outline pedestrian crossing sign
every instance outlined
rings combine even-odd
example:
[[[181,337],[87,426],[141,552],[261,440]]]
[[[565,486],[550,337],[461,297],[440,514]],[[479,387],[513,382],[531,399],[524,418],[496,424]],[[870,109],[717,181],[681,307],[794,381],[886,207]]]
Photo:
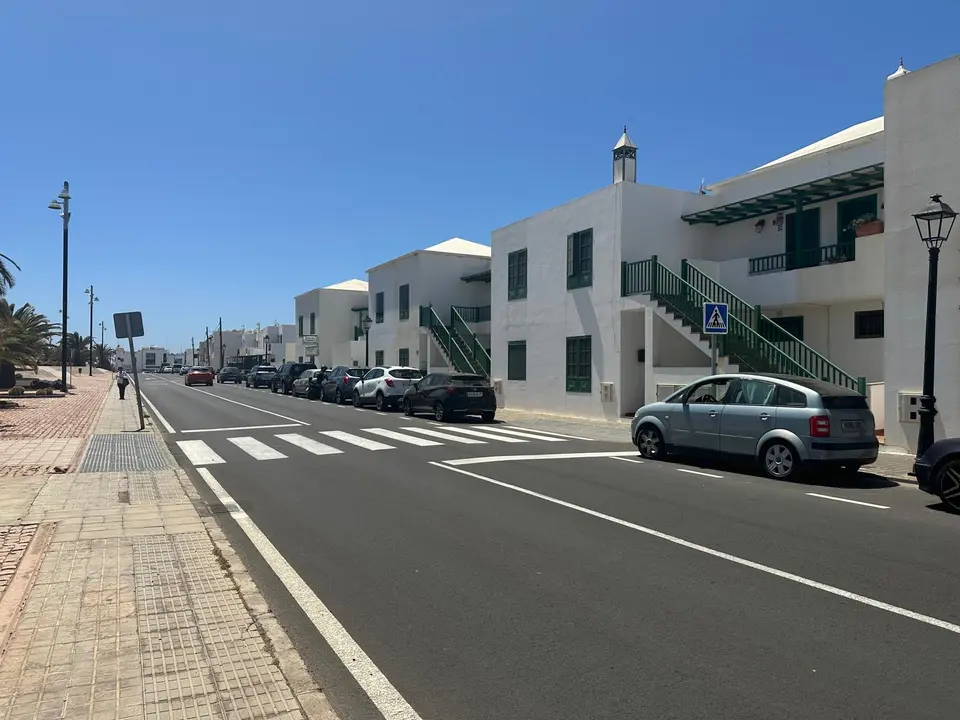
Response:
[[[728,305],[725,303],[718,303],[708,302],[703,304],[703,332],[708,335],[713,334],[727,334],[728,330]]]

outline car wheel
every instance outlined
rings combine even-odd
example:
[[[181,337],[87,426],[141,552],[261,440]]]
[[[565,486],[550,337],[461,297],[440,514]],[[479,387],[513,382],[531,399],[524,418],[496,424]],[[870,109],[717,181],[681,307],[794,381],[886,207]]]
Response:
[[[376,402],[375,400],[376,409],[381,412],[385,411],[385,400],[382,392],[378,392],[376,395]]]
[[[663,436],[659,429],[655,426],[651,424],[645,424],[639,430],[634,441],[642,457],[652,460],[660,459],[665,454]]]
[[[278,389],[276,383],[271,383],[271,392],[273,393],[277,393],[278,391]]]
[[[402,403],[404,415],[410,417],[414,415],[413,407],[409,399],[404,398]]]
[[[361,407],[361,402],[359,393],[355,391],[352,398],[353,400],[353,405],[358,408]]]
[[[940,465],[935,472],[934,487],[938,489],[938,494],[945,507],[952,512],[960,514],[960,459],[950,459]]]
[[[481,412],[481,418],[483,422],[488,423],[493,422],[495,418],[495,412]]]
[[[446,418],[445,413],[445,409],[442,403],[438,401],[435,405],[434,410],[434,416],[437,422],[444,422]]]
[[[335,402],[338,406],[343,404],[343,397],[340,389],[338,388],[335,393]]]
[[[788,441],[776,439],[769,442],[761,449],[760,458],[762,468],[766,475],[772,479],[781,480],[787,479],[796,473],[799,468],[800,462],[796,451]]]

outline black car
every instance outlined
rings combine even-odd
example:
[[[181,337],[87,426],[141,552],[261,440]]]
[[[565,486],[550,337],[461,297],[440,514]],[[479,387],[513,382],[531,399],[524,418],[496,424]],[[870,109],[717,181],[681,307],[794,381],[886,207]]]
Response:
[[[497,402],[495,394],[487,379],[481,375],[463,374],[431,373],[407,389],[403,397],[402,404],[405,415],[411,416],[421,412],[430,412],[439,421],[470,415],[479,415],[484,422],[492,422],[495,417]]]
[[[327,371],[323,369],[312,369],[304,371],[292,384],[292,393],[294,397],[302,396],[309,400],[317,399],[320,395],[321,387]]]
[[[312,370],[318,368],[313,362],[303,363],[297,363],[291,362],[283,364],[272,378],[270,383],[271,391],[274,393],[290,394],[292,392],[293,382],[302,375],[305,370]]]
[[[271,386],[272,380],[277,371],[273,366],[267,365],[261,365],[255,367],[249,371],[245,377],[245,381],[246,387],[258,388],[262,386],[266,387]]]
[[[225,367],[218,372],[216,379],[218,383],[233,382],[231,383],[239,384],[242,379],[242,374],[240,369],[235,367]]]
[[[345,366],[337,366],[328,372],[322,384],[320,398],[325,401],[332,400],[339,404],[343,404],[352,398],[353,389],[357,381],[369,372],[369,368],[365,368]]]
[[[960,514],[960,438],[947,438],[936,442],[915,462],[913,471],[917,479],[920,490],[939,497],[948,510]]]

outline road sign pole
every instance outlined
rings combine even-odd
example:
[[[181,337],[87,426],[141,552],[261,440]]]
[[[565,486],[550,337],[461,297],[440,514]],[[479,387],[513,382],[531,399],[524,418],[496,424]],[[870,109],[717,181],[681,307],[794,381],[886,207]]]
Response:
[[[711,335],[711,375],[718,375],[718,344],[717,335]]]
[[[133,331],[131,325],[129,312],[126,315],[126,326],[133,373],[134,377],[134,382],[137,400],[139,418],[140,430],[145,430],[144,416],[139,381],[137,362],[134,346]]]

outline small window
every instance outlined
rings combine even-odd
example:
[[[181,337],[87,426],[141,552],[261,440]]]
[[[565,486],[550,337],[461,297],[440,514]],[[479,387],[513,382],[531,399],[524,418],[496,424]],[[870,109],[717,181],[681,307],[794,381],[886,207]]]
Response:
[[[421,380],[422,375],[419,370],[414,369],[396,368],[389,371],[389,375],[398,379]]]
[[[821,402],[825,410],[869,410],[869,405],[866,397],[859,395],[833,395],[831,396],[821,396]]]
[[[779,386],[775,403],[778,407],[805,408],[807,405],[805,394],[797,390],[783,386]]]
[[[592,286],[592,262],[593,232],[591,228],[567,235],[567,290]]]
[[[699,384],[692,389],[686,399],[686,404],[720,404],[724,402],[726,394],[730,387],[731,379],[723,379],[721,380],[712,380]]]
[[[566,392],[591,393],[592,362],[591,353],[591,336],[582,336],[580,337],[570,337],[566,339]]]
[[[378,349],[375,353],[375,365],[379,366],[384,364],[384,351]]]
[[[884,337],[884,310],[879,310],[854,312],[854,333],[855,339],[875,339]]]
[[[409,356],[409,349],[405,348],[401,348],[398,352],[398,364],[402,366],[409,366]]]
[[[786,316],[778,318],[772,318],[773,322],[778,326],[798,340],[803,340],[804,324],[804,316]],[[774,342],[781,342],[790,340],[791,339],[781,335],[778,337],[770,339]]]
[[[382,323],[384,318],[384,292],[380,292],[375,295],[375,323]]]
[[[507,366],[507,379],[513,381],[526,381],[526,341],[508,341]]]
[[[310,331],[311,335],[316,333],[316,316],[314,312],[311,312],[309,317],[310,321],[309,323]]]
[[[298,317],[298,333],[299,337],[303,337],[304,333],[304,319],[302,315]]]
[[[410,288],[409,284],[404,284],[399,287],[399,320],[407,320],[409,317],[409,308],[410,294],[409,292]]]
[[[512,300],[523,299],[527,297],[527,249],[522,249],[508,254],[508,300]]]
[[[776,389],[774,384],[766,381],[747,379],[741,379],[736,392],[732,400],[728,401],[729,404],[757,406],[768,406],[773,404],[773,400]]]

